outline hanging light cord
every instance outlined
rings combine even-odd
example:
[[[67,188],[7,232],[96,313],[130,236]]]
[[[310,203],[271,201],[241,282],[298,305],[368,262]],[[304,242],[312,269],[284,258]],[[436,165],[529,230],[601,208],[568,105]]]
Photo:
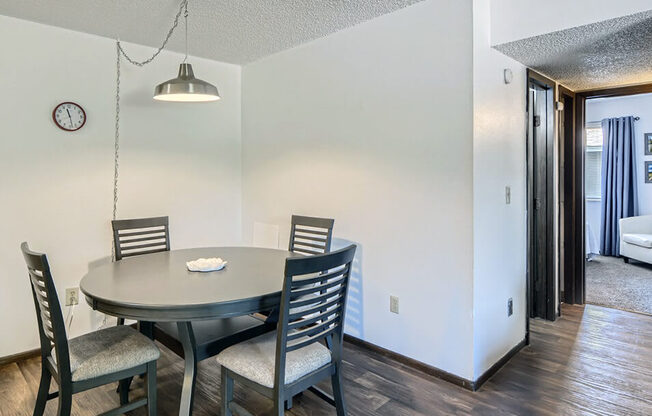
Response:
[[[116,63],[116,85],[115,108],[115,126],[114,149],[114,170],[113,193],[113,204],[112,219],[115,221],[117,213],[118,191],[119,161],[119,132],[120,110],[120,57],[121,51],[120,42],[117,40],[116,45],[117,58]]]
[[[188,13],[187,4],[188,6],[187,0],[186,0],[184,8],[184,16],[185,36],[185,54],[184,58],[183,63],[186,63],[188,56]]]
[[[113,204],[112,217],[114,221],[117,217],[118,190],[119,168],[119,157],[120,95],[121,55],[130,63],[136,66],[141,67],[150,63],[158,56],[167,45],[171,37],[178,25],[182,12],[186,21],[186,57],[184,63],[187,58],[187,32],[188,0],[182,0],[180,4],[179,9],[174,19],[173,23],[161,45],[149,58],[142,61],[137,61],[131,58],[126,52],[122,46],[120,39],[116,40],[116,80],[115,111],[114,160],[113,197]],[[115,248],[112,243],[112,256],[115,261]]]
[[[116,84],[115,107],[115,124],[114,147],[114,167],[113,190],[113,197],[112,218],[114,221],[117,217],[118,189],[119,169],[119,153],[120,100],[121,55],[130,63],[136,66],[141,67],[153,61],[161,52],[165,48],[178,24],[181,14],[185,9],[186,25],[186,58],[187,56],[187,10],[188,0],[182,0],[172,25],[160,47],[147,59],[143,61],[137,61],[128,56],[119,39],[116,42]],[[105,313],[100,328],[108,327],[107,316]],[[115,261],[115,245],[111,244],[112,259]],[[70,322],[72,324],[72,316]]]

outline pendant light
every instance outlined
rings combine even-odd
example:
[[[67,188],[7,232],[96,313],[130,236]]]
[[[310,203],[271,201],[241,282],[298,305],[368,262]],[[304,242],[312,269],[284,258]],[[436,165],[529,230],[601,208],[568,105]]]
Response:
[[[220,100],[220,97],[217,88],[213,85],[200,79],[195,78],[191,64],[187,63],[188,51],[188,16],[187,3],[186,1],[184,14],[185,22],[185,56],[184,60],[180,65],[178,76],[156,86],[153,99],[161,101],[178,102],[207,102]]]

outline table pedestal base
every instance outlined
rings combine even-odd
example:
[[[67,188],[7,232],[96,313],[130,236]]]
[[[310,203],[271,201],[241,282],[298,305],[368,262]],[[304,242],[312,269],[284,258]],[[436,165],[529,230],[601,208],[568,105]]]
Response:
[[[197,369],[197,358],[195,352],[196,343],[192,327],[191,322],[177,322],[178,334],[183,347],[185,364],[184,375],[179,412],[180,416],[192,415],[192,410]]]

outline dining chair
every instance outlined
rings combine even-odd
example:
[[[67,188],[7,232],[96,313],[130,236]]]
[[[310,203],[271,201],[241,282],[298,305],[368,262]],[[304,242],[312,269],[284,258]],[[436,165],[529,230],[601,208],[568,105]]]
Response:
[[[289,251],[301,254],[305,256],[310,255],[321,254],[329,252],[331,247],[332,233],[334,223],[334,219],[296,215],[292,215],[289,244]],[[260,320],[272,323],[278,321],[278,310],[268,310],[266,311],[260,311],[251,315]],[[292,409],[292,397],[286,401],[286,409]],[[309,309],[311,305],[305,305],[303,309]]]
[[[189,331],[190,343],[194,352],[194,367],[200,361],[214,356],[226,348],[244,340],[252,338],[270,331],[274,329],[274,325],[261,320],[249,315],[191,322]],[[116,220],[112,221],[116,261],[132,256],[155,253],[170,250],[169,219],[164,217]],[[184,357],[183,346],[176,322],[162,322],[152,323],[140,322],[139,324],[145,333],[149,334],[179,356]],[[119,324],[124,323],[124,319],[120,319]]]
[[[289,243],[289,251],[295,252],[306,255],[322,254],[330,252],[334,219],[293,215],[291,216],[291,231]]]
[[[167,216],[159,217],[133,219],[113,220],[112,223],[115,261],[118,261],[126,257],[166,251],[170,251],[169,234],[169,220]],[[124,325],[124,318],[118,318],[118,325]]]
[[[291,220],[291,227],[289,243],[289,251],[301,254],[305,256],[310,255],[321,254],[330,252],[331,247],[334,219],[296,215],[292,215]],[[272,322],[277,320],[278,311],[261,311],[253,315],[258,319]],[[304,305],[306,309],[311,305]],[[288,405],[291,406],[291,401]]]
[[[169,234],[169,220],[167,216],[159,217],[133,219],[113,220],[112,224],[115,255],[115,261],[120,260],[125,257],[166,251],[170,251]]]
[[[291,219],[291,231],[289,243],[289,251],[295,252],[305,255],[311,255],[328,253],[331,249],[332,235],[334,223],[334,219],[293,215]],[[296,308],[297,311],[310,309],[312,305],[306,304],[301,307]],[[288,404],[291,406],[291,400]]]
[[[146,396],[141,399],[128,402],[128,389],[121,389],[120,400],[120,407],[101,414],[105,416],[119,415],[142,406],[147,406],[148,416],[156,416],[156,363],[161,353],[153,341],[129,326],[117,326],[96,331],[68,340],[60,305],[46,255],[30,251],[27,242],[22,242],[21,248],[28,270],[36,313],[40,340],[41,366],[41,378],[33,415],[42,416],[48,400],[58,397],[58,416],[70,416],[73,394],[113,382],[125,383],[128,378],[144,373]],[[53,377],[59,388],[57,392],[49,393],[50,384]]]
[[[285,274],[280,307],[280,316],[277,330],[227,348],[216,357],[221,367],[221,407],[223,416],[231,416],[234,410],[238,415],[251,413],[233,401],[234,380],[272,399],[274,403],[274,414],[283,416],[285,407],[284,403],[298,393],[309,390],[336,407],[337,415],[342,416],[346,414],[341,375],[343,342],[343,329],[351,266],[357,246],[353,245],[334,252],[308,257],[286,259]],[[314,384],[331,377],[334,398],[318,388]],[[308,311],[295,309],[309,304],[313,306]],[[332,341],[327,347],[320,342],[330,337]],[[317,315],[306,318],[306,312]]]

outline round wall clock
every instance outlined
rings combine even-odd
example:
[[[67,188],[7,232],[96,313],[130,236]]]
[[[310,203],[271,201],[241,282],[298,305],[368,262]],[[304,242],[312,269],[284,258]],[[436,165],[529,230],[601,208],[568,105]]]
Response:
[[[86,114],[83,108],[79,105],[73,102],[63,102],[55,107],[52,114],[53,120],[58,127],[66,131],[75,131],[81,129],[84,125],[86,121]]]

